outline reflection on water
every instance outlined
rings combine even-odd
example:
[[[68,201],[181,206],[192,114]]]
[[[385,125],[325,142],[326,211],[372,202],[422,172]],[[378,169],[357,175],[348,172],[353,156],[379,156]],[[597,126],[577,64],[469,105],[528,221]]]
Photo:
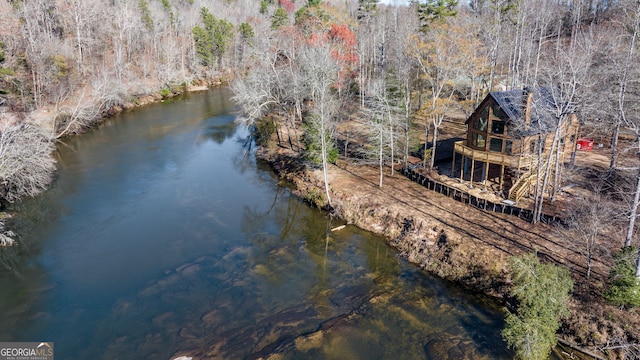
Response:
[[[84,136],[72,139],[59,147],[59,175],[53,189],[40,198],[17,205],[21,217],[15,223],[25,235],[11,270],[0,273],[0,338],[4,341],[53,341],[60,359],[168,359],[177,354],[202,358],[259,358],[276,354],[283,359],[322,359],[511,358],[498,334],[503,318],[492,303],[475,297],[430,276],[403,261],[379,238],[349,226],[337,233],[329,230],[337,224],[324,213],[311,209],[290,194],[262,164],[257,164],[245,145],[246,129],[236,128],[231,115],[228,91],[216,90],[127,113]]]

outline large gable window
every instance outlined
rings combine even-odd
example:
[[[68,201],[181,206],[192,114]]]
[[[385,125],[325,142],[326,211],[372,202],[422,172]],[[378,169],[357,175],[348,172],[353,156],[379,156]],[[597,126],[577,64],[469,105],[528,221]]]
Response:
[[[480,116],[476,118],[473,123],[473,129],[483,132],[486,132],[488,123],[488,119],[485,117],[480,117]]]
[[[507,117],[506,113],[504,111],[501,107],[496,104],[494,104],[492,108],[494,116],[503,120],[505,120]]]

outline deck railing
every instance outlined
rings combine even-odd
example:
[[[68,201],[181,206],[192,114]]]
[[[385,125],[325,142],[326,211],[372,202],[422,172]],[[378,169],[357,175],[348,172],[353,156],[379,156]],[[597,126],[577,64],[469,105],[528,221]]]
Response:
[[[455,153],[474,160],[479,161],[502,165],[519,169],[524,168],[528,168],[532,165],[533,161],[531,156],[521,155],[509,155],[499,152],[487,151],[474,149],[465,145],[467,140],[465,140],[454,142],[454,149]]]

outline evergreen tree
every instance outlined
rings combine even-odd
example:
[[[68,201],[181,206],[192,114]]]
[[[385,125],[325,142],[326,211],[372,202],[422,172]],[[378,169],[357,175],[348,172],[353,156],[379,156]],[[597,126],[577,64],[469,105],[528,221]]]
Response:
[[[219,19],[209,12],[208,9],[203,7],[201,10],[201,16],[204,24],[204,28],[197,26],[192,29],[192,32],[196,46],[196,51],[203,64],[208,67],[212,66],[215,60],[217,60],[220,67],[222,59],[230,42],[233,37],[233,25],[229,22],[223,19]]]
[[[0,41],[0,79],[1,79],[3,75],[12,75],[13,71],[2,66],[6,59],[3,48],[4,44]]]
[[[244,22],[240,24],[239,28],[239,32],[241,36],[244,40],[248,40],[254,38],[255,34],[253,29],[250,24]]]
[[[192,29],[192,32],[195,44],[196,53],[198,57],[201,61],[204,66],[209,67],[213,64],[214,60],[211,50],[213,46],[213,40],[209,33],[206,30],[199,26],[197,26]]]
[[[302,140],[305,146],[305,158],[315,164],[320,165],[322,162],[322,149],[321,149],[323,141],[327,147],[326,154],[327,152],[327,162],[334,164],[337,162],[338,156],[338,150],[328,130],[325,130],[324,135],[324,140],[320,136],[320,132],[321,126],[319,126],[319,119],[314,115],[309,122],[305,124]]]
[[[268,2],[266,1],[261,1],[260,4],[260,8],[259,10],[260,14],[266,14],[267,12],[268,6]]]
[[[278,8],[277,8],[272,17],[271,28],[273,29],[277,29],[282,26],[287,24],[288,20],[288,15],[285,9],[280,7]]]
[[[516,351],[516,357],[523,360],[546,359],[557,342],[555,334],[560,326],[560,319],[568,314],[567,304],[573,285],[568,270],[549,264],[541,264],[535,253],[511,258],[509,264],[510,273],[513,283],[511,294],[515,299],[517,304],[515,313],[507,312],[505,327],[502,332],[503,339]]]
[[[430,23],[436,22],[448,17],[457,15],[456,7],[458,6],[458,0],[427,0],[418,2],[417,10],[423,31],[427,29]]]
[[[636,251],[632,246],[622,247],[620,252],[614,256],[615,265],[612,269],[609,277],[610,281],[610,287],[605,296],[607,300],[619,306],[632,306],[636,307],[640,306],[640,282],[635,275],[635,269]]]
[[[3,48],[4,44],[0,40],[0,95],[7,94],[9,93],[9,90],[5,87],[9,87],[8,83],[2,80],[5,78],[14,74],[12,70],[3,66],[3,64],[6,60]],[[3,99],[0,99],[0,104],[2,104]]]
[[[142,18],[143,22],[148,30],[152,31],[154,28],[154,23],[150,10],[148,6],[148,2],[145,0],[139,0],[139,8],[142,13]]]

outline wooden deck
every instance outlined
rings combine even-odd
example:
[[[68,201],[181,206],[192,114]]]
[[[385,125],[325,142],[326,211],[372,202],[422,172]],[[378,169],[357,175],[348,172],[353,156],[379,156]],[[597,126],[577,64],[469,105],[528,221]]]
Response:
[[[454,143],[454,152],[475,161],[478,161],[520,169],[525,169],[530,167],[533,163],[533,158],[529,156],[509,155],[503,153],[479,150],[474,149],[465,145],[466,140],[462,140]]]

